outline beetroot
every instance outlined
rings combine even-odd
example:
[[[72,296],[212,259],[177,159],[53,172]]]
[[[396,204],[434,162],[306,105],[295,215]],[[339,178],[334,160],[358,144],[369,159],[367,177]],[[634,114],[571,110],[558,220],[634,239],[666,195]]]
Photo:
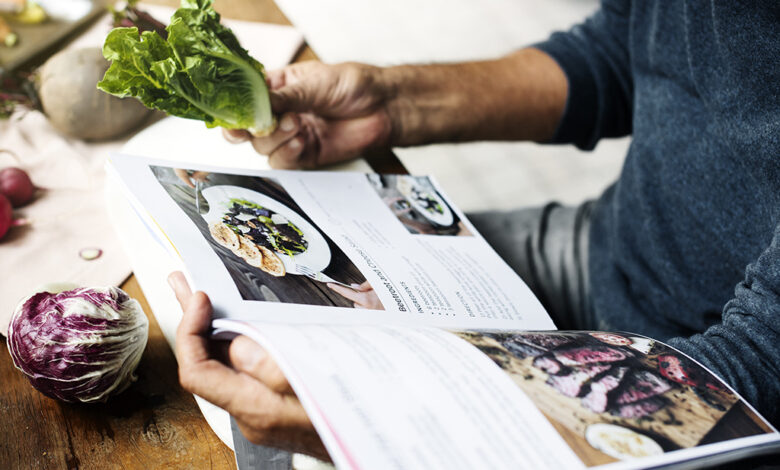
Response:
[[[18,207],[27,203],[33,198],[35,188],[27,173],[19,168],[11,167],[0,170],[0,194],[6,197],[13,207]]]
[[[0,194],[0,240],[4,237],[8,230],[11,226],[13,222],[12,208],[11,204],[6,197]]]

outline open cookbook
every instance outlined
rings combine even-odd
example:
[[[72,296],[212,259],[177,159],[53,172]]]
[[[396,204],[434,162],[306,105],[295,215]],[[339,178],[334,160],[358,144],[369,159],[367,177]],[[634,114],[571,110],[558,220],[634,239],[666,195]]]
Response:
[[[215,308],[214,336],[221,339],[244,333],[263,345],[278,361],[339,469],[583,468],[607,465],[611,468],[686,467],[780,451],[780,434],[728,386],[690,358],[658,341],[627,332],[559,331],[528,287],[490,247],[431,177],[334,172],[238,171],[215,167],[182,168],[175,163],[117,154],[107,164],[137,215],[162,249],[181,260],[192,287],[207,292]]]

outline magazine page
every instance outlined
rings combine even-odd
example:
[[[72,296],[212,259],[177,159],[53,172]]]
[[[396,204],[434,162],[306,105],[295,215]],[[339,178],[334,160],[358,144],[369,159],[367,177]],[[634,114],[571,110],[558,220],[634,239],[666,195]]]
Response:
[[[492,249],[429,177],[335,172],[247,171],[243,174],[215,167],[175,168],[169,163],[125,155],[112,155],[108,168],[121,179],[138,215],[173,255],[181,257],[193,286],[208,293],[215,306],[216,317],[288,323],[386,323],[419,324],[452,328],[503,328],[554,329],[554,325],[532,292]]]
[[[726,384],[697,362],[665,344],[640,335],[620,332],[571,331],[549,332],[489,332],[470,331],[454,333],[489,357],[528,396],[585,464],[591,466],[643,459],[639,465],[646,467],[710,456],[713,463],[729,460],[729,452],[747,445],[771,443],[780,451],[780,435]]]
[[[449,331],[391,326],[267,325],[216,320],[216,328],[246,334],[263,344],[276,358],[311,417],[337,466],[342,469],[437,468],[581,468],[585,467],[640,468],[671,465],[683,468],[691,462],[724,463],[748,452],[753,454],[780,449],[780,435],[733,391],[697,363],[665,345],[645,337],[622,333],[580,332],[521,332]]]

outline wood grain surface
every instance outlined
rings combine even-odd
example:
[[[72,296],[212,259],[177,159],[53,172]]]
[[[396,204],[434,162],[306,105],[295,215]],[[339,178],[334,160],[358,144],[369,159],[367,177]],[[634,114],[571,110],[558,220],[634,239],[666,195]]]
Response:
[[[150,321],[149,341],[137,371],[138,380],[126,391],[103,404],[67,404],[44,396],[31,387],[24,375],[14,368],[9,356],[4,350],[0,355],[0,408],[3,423],[0,427],[0,469],[128,469],[235,468],[233,452],[219,440],[204,419],[192,396],[179,386],[176,361],[134,277],[121,286],[129,295],[139,300]]]

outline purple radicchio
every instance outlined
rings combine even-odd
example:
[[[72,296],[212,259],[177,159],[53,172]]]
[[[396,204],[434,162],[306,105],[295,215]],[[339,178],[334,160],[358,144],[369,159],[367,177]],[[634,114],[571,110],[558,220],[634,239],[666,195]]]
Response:
[[[22,301],[14,312],[8,330],[8,347],[15,366],[23,372],[35,388],[50,397],[69,402],[84,402],[105,401],[109,395],[121,392],[135,380],[133,373],[141,358],[148,338],[148,320],[138,302],[116,287],[101,288],[79,288],[57,293],[39,292]]]

